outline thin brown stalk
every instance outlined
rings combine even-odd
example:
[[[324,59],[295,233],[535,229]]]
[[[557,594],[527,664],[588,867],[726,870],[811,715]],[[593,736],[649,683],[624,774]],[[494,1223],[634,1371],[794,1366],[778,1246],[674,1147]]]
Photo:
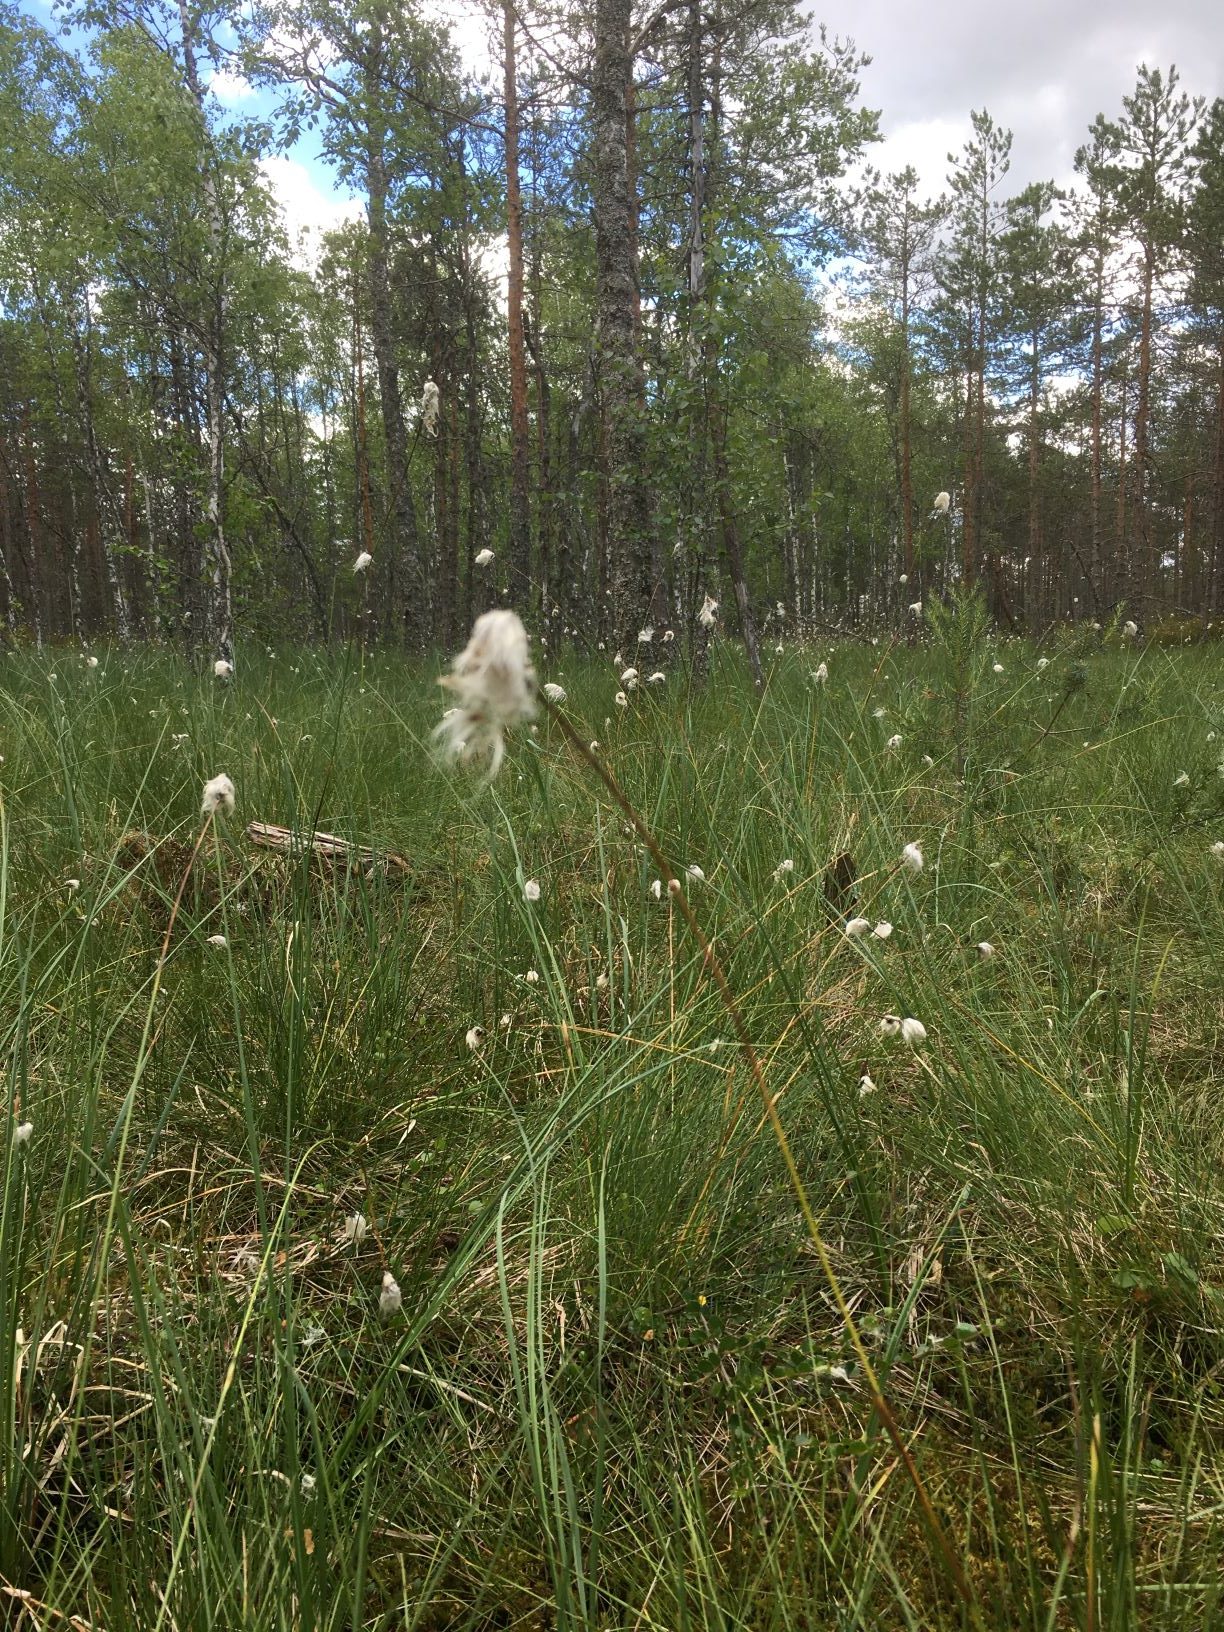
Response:
[[[588,748],[564,714],[545,697],[544,706],[578,757],[593,771],[652,856],[679,911],[702,954],[703,965],[713,979],[758,1092],[823,1273],[860,1366],[870,1400],[910,1480],[930,1534],[962,1600],[977,1627],[983,1625],[977,1601],[932,1504],[929,1493],[884,1394],[823,1239],[760,1060],[722,964],[700,924],[685,893],[655,837],[605,764]]]

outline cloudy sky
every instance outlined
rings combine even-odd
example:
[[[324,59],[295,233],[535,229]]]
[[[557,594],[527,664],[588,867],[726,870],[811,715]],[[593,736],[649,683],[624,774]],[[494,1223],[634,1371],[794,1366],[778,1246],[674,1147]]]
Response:
[[[1009,191],[1046,177],[1069,186],[1074,153],[1096,112],[1117,116],[1123,95],[1133,88],[1137,64],[1180,68],[1183,89],[1212,98],[1224,94],[1224,0],[1010,0],[924,0],[810,0],[814,24],[823,21],[831,33],[850,37],[873,59],[863,78],[864,101],[881,110],[885,141],[872,150],[871,162],[887,172],[912,163],[932,194],[945,188],[948,152],[958,150],[969,134],[969,109],[985,107],[1014,137]],[[263,162],[294,234],[303,228],[316,246],[321,232],[360,212],[362,201],[340,189],[318,154],[317,137],[306,135],[290,154]],[[474,0],[423,0],[428,9],[451,26],[459,49],[473,73],[490,72],[487,20]],[[218,98],[239,113],[268,113],[272,101],[232,75],[220,74],[212,82]],[[38,20],[49,21],[50,0],[24,0]]]
[[[1037,179],[1071,180],[1074,152],[1098,111],[1115,117],[1142,61],[1166,69],[1175,62],[1186,91],[1210,97],[1224,94],[1224,7],[1219,0],[1000,0],[927,0],[922,6],[897,0],[816,0],[813,17],[826,23],[830,33],[851,37],[873,60],[864,77],[864,100],[881,111],[886,142],[872,154],[875,165],[892,171],[912,163],[932,192],[942,190],[947,170],[946,154],[959,149],[969,133],[968,110],[986,107],[999,124],[1013,131],[1012,177],[1017,187]]]
[[[881,110],[885,141],[872,151],[872,162],[885,171],[913,164],[932,194],[945,188],[948,152],[959,150],[969,133],[969,109],[984,107],[1014,135],[1010,181],[1015,190],[1033,180],[1052,178],[1065,187],[1072,182],[1074,153],[1098,111],[1115,117],[1133,85],[1138,64],[1179,67],[1184,90],[1210,98],[1224,94],[1224,7],[1219,0],[1000,0],[995,5],[975,0],[813,0],[812,20],[825,22],[831,34],[850,36],[873,59],[863,78],[864,101]],[[358,200],[340,196],[304,140],[291,157],[268,165],[291,222],[323,226],[360,208]],[[475,73],[491,71],[480,8],[463,0],[425,0],[432,11],[451,25],[464,58]]]

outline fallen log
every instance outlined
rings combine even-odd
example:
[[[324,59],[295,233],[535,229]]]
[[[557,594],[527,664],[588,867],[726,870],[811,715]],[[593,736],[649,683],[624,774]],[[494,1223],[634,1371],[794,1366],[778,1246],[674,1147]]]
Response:
[[[250,822],[246,829],[247,838],[254,846],[276,851],[289,856],[299,856],[309,851],[329,861],[359,866],[366,872],[408,873],[410,864],[402,857],[392,852],[379,851],[367,846],[358,845],[337,836],[321,832],[306,833],[270,823]]]

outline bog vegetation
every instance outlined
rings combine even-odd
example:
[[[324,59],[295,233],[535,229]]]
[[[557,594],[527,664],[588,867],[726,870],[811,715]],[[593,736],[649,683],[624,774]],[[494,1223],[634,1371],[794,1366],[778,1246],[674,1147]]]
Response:
[[[1220,954],[1224,938],[1224,694],[1210,648],[1163,650],[1107,629],[1033,647],[992,636],[979,601],[924,614],[925,641],[771,649],[759,697],[738,647],[716,641],[701,684],[681,668],[614,703],[618,671],[571,652],[540,671],[566,698],[512,734],[498,780],[437,768],[427,742],[442,710],[430,673],[387,652],[241,654],[236,679],[197,678],[165,653],[6,657],[1,711],[0,974],[4,1136],[0,1144],[0,1597],[11,1625],[116,1628],[862,1627],[1204,1628],[1222,1613]],[[256,846],[251,822],[348,841],[320,852]]]
[[[979,108],[941,194],[872,168],[871,43],[828,38],[795,0],[490,7],[496,75],[475,76],[430,2],[68,0],[53,32],[0,0],[0,1624],[98,1631],[380,1629],[1206,1628],[1222,1617],[1221,951],[1224,940],[1224,703],[1212,641],[1224,601],[1224,110],[1150,64],[1084,134],[1071,191],[1011,184],[1011,135]],[[292,242],[274,196],[295,162],[320,153],[351,207]]]

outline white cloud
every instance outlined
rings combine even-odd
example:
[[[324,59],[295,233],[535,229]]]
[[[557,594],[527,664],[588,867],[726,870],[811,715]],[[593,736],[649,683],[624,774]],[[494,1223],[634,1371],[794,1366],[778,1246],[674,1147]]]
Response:
[[[421,10],[428,21],[446,26],[463,70],[474,78],[488,84],[502,85],[502,65],[500,39],[500,22],[495,26],[489,15],[467,4],[457,4],[452,0],[426,0]]]
[[[306,165],[283,154],[259,159],[259,167],[280,208],[293,248],[293,263],[305,270],[312,269],[317,259],[324,234],[364,216],[364,203],[357,195],[323,191]]]
[[[948,168],[947,155],[959,150],[972,130],[968,116],[961,120],[942,117],[910,121],[900,126],[870,148],[866,156],[868,163],[885,175],[898,172],[910,166],[918,173],[922,192],[937,194],[945,190]]]
[[[257,94],[254,86],[243,76],[227,68],[223,68],[214,72],[208,82],[208,89],[223,103],[229,105],[252,98]]]
[[[481,273],[489,285],[493,300],[499,310],[506,311],[508,303],[509,260],[509,241],[506,233],[490,235],[479,243],[476,253],[476,263]]]
[[[947,151],[957,152],[970,133],[968,110],[987,108],[999,125],[1014,132],[1012,171],[1003,188],[1012,194],[1031,181],[1052,178],[1064,185],[1071,179],[1074,153],[1097,112],[1117,117],[1123,96],[1132,92],[1139,62],[1164,69],[1176,62],[1187,91],[1216,95],[1224,78],[1224,31],[1219,26],[1219,0],[1029,0],[1018,6],[983,6],[980,0],[928,0],[920,7],[897,0],[824,0],[814,13],[835,34],[850,35],[874,60],[862,77],[863,101],[880,109],[887,143],[871,153],[871,162],[892,171],[912,162],[929,190],[943,190]]]

